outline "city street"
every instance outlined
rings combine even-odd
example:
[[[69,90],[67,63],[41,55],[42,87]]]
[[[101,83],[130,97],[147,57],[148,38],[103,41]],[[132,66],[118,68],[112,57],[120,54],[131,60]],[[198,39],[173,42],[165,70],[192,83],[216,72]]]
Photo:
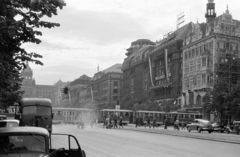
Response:
[[[74,135],[78,140],[83,150],[85,150],[87,157],[128,157],[157,157],[161,156],[166,157],[192,157],[192,156],[196,157],[200,156],[209,157],[235,157],[239,156],[240,152],[240,145],[231,143],[221,142],[191,138],[172,136],[161,134],[142,132],[136,131],[132,131],[128,125],[129,130],[117,129],[107,129],[103,128],[99,125],[95,126],[91,128],[87,125],[85,129],[77,129],[77,125],[54,125],[53,132],[58,133],[66,133]],[[66,145],[66,140],[60,139],[54,139],[57,144],[59,148]],[[227,134],[223,134],[213,133],[212,136],[227,136]],[[240,136],[234,135],[229,135],[229,137],[234,138],[240,138]],[[202,133],[201,136],[209,136],[209,133]],[[138,130],[145,130],[145,128],[141,128]],[[190,133],[193,134],[200,134],[198,133]],[[161,130],[159,128],[154,130]],[[184,132],[183,130],[178,133]]]

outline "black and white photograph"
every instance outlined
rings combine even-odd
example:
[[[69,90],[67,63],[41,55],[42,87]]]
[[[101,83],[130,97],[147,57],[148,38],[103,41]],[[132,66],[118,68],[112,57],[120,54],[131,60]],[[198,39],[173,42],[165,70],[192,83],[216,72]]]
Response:
[[[240,0],[82,0],[0,0],[0,157],[240,157]]]

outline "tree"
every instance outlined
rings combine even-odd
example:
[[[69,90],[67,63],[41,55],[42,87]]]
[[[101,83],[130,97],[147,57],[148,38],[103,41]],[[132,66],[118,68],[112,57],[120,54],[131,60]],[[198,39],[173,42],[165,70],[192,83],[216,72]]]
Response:
[[[229,118],[228,120],[230,121],[231,119],[231,116],[235,116],[233,118],[239,113],[239,105],[238,105],[240,101],[240,85],[238,84],[233,85],[228,82],[227,80],[221,79],[217,79],[214,84],[213,89],[212,91],[211,91],[203,97],[204,109],[205,112],[209,114],[214,111],[218,111],[216,112],[220,113],[220,120],[223,121],[225,116]]]
[[[42,35],[42,33],[35,29],[42,27],[49,28],[58,27],[61,25],[57,23],[53,23],[40,20],[45,16],[52,17],[53,15],[57,15],[57,8],[61,9],[66,5],[63,0],[1,0],[0,5],[0,70],[0,106],[7,106],[16,102],[21,98],[22,92],[19,90],[21,86],[21,78],[20,71],[26,68],[26,62],[32,62],[39,65],[43,65],[43,63],[37,59],[43,57],[35,52],[27,52],[22,46],[23,43],[31,43],[40,44],[41,40],[36,37]],[[19,21],[14,18],[19,15],[21,18]]]

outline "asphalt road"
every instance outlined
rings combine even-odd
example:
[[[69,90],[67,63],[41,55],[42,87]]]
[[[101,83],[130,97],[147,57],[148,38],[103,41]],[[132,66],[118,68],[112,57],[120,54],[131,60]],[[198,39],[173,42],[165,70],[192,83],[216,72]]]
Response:
[[[53,128],[53,132],[60,133],[66,133],[74,135],[78,140],[83,150],[85,150],[87,157],[240,157],[240,145],[236,144],[206,140],[174,136],[144,132],[133,131],[129,130],[117,129],[104,129],[104,128],[95,126],[93,129],[88,126],[83,129],[77,129],[77,127],[73,125],[54,125]],[[61,147],[66,146],[66,139],[56,137],[52,140],[55,147]]]

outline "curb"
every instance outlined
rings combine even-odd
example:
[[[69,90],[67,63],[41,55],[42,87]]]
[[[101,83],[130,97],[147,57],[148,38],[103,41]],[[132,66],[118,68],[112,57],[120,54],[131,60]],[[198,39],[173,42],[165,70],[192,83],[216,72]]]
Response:
[[[176,130],[176,132],[173,132],[173,130],[170,130],[167,132],[159,130],[143,130],[128,128],[124,127],[123,130],[128,130],[133,131],[144,132],[148,133],[161,134],[165,135],[174,136],[182,137],[191,138],[205,140],[212,141],[221,142],[235,144],[240,144],[240,138],[239,136],[239,141],[228,140],[215,138],[203,137],[204,136],[200,136],[202,137],[191,134],[188,135],[184,133],[185,134],[178,134]]]

